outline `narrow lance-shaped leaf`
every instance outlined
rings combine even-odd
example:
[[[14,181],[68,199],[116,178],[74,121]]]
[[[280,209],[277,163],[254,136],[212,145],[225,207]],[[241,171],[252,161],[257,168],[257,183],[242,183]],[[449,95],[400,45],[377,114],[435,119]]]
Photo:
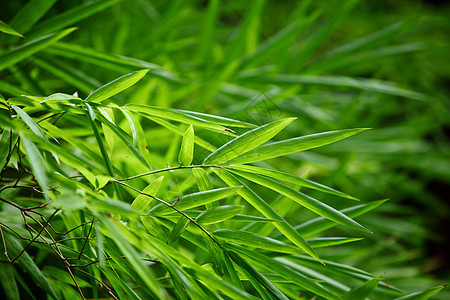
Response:
[[[362,238],[357,238],[337,237],[324,237],[326,238],[321,238],[309,239],[307,240],[313,248],[326,247],[338,245],[351,242],[362,240]]]
[[[48,295],[54,299],[59,299],[45,276],[35,263],[35,262],[29,255],[25,250],[17,260],[18,263],[31,277]],[[17,240],[8,233],[4,233],[3,237],[4,236],[7,247],[8,252],[11,257],[16,257],[22,252],[23,248]]]
[[[206,164],[220,164],[228,161],[238,156],[251,150],[269,140],[277,134],[292,121],[296,118],[288,118],[269,123],[254,129],[234,139],[222,146],[206,158],[203,163]]]
[[[16,31],[16,30],[6,23],[0,20],[0,31],[4,32],[4,33],[21,37],[23,37],[23,35]]]
[[[375,289],[378,285],[383,276],[384,275],[381,275],[368,281],[362,285],[355,288],[354,288],[342,296],[342,299],[345,300],[361,299],[365,299],[370,296],[370,295]]]
[[[169,234],[169,236],[167,242],[169,245],[174,243],[182,234],[188,225],[190,221],[189,219],[183,216],[180,216],[176,224],[173,228]]]
[[[189,166],[192,162],[193,158],[194,144],[194,129],[192,125],[192,123],[186,131],[183,137],[181,146],[178,159],[181,165],[184,166]]]
[[[13,65],[29,57],[35,53],[45,48],[66,36],[75,30],[77,28],[70,28],[57,33],[53,33],[48,35],[31,41],[27,43],[0,54],[0,71]]]
[[[229,168],[235,169],[263,175],[268,176],[272,178],[279,179],[292,183],[307,187],[312,189],[342,197],[348,199],[355,200],[359,200],[359,199],[334,189],[310,180],[275,170],[267,169],[253,166],[249,165],[235,165]]]
[[[0,262],[0,270],[1,268],[0,277],[0,283],[4,293],[7,299],[12,300],[20,300],[20,296],[16,280],[14,276],[14,269],[13,265],[8,262]]]
[[[218,223],[229,219],[239,213],[243,206],[221,205],[222,206],[215,207],[207,210],[200,214],[196,219],[197,222],[202,224],[204,225],[208,225]]]
[[[229,164],[242,164],[254,162],[285,155],[296,152],[315,148],[329,144],[353,135],[362,131],[367,130],[367,128],[359,128],[357,129],[350,129],[326,132],[304,136],[276,142],[266,144],[256,148],[230,161]]]
[[[238,253],[245,259],[251,262],[255,262],[270,271],[281,276],[286,279],[291,281],[294,284],[300,287],[310,291],[327,299],[336,300],[340,298],[332,293],[327,289],[309,278],[301,273],[296,271],[293,269],[288,267],[284,264],[274,260],[274,259],[258,252],[251,250],[246,247],[228,243],[224,245],[225,249],[234,251]]]
[[[48,141],[47,137],[39,126],[27,113],[17,106],[15,105],[11,105],[11,106],[28,126],[33,132],[36,135],[43,139],[43,140]]]
[[[262,236],[252,233],[240,230],[223,229],[219,229],[215,231],[214,230],[213,235],[228,242],[232,242],[254,248],[258,248],[268,250],[274,252],[278,252],[292,254],[300,254],[300,249],[291,245],[285,243],[271,238]]]
[[[44,160],[36,145],[23,134],[20,134],[20,140],[21,140],[26,152],[29,163],[30,162],[33,173],[44,195],[47,200],[49,199],[48,190],[48,180],[45,167],[46,165]]]
[[[152,200],[152,198],[147,196],[143,194],[139,194],[133,201],[131,205],[135,208],[139,210],[145,211],[149,207]],[[141,192],[146,194],[155,196],[157,193],[159,189],[164,178],[164,176],[161,176],[147,186],[147,187]]]
[[[17,13],[9,23],[13,27],[20,32],[25,33],[50,9],[57,0],[31,0],[21,7],[20,11]]]
[[[288,300],[288,298],[277,288],[260,272],[245,260],[241,258],[238,254],[230,250],[228,253],[233,261],[237,264],[246,275],[248,278],[249,276],[253,277],[260,283],[277,299],[281,299]]]
[[[99,103],[117,94],[138,82],[148,71],[148,69],[144,69],[124,75],[118,78],[113,81],[108,83],[94,91],[94,92],[85,99],[85,101],[95,103]]]
[[[370,231],[358,223],[337,210],[331,207],[326,204],[300,192],[271,179],[261,175],[241,171],[233,170],[231,171],[249,180],[278,192],[288,197],[312,211],[326,218],[346,226],[368,232]]]
[[[427,289],[421,292],[412,293],[401,297],[395,298],[395,300],[426,300],[430,298],[440,292],[446,285],[443,285],[439,286]]]
[[[310,236],[316,233],[324,231],[337,225],[337,223],[322,217],[319,217],[301,224],[295,227],[295,229],[301,232],[303,236]],[[365,204],[355,206],[345,209],[340,211],[352,219],[366,213],[374,209],[388,200],[378,200],[380,201],[375,201]]]
[[[199,116],[189,114],[183,111],[179,110],[139,104],[128,104],[123,107],[124,109],[139,113],[148,118],[153,120],[151,116],[174,121],[187,124],[192,124],[201,127],[216,131],[226,135],[236,136],[233,131],[217,123],[204,119]]]
[[[272,219],[278,221],[272,224],[282,233],[292,242],[314,258],[321,262],[320,258],[318,256],[312,248],[296,230],[282,217],[265,201],[263,199],[247,186],[244,184],[233,175],[225,171],[213,169],[217,176],[223,180],[227,185],[231,186],[241,184],[245,187],[241,189],[236,192],[247,201],[251,205],[263,214],[267,218]]]
[[[237,191],[243,187],[241,186],[236,186],[230,187],[221,188],[205,191],[189,194],[178,198],[171,201],[171,204],[180,210],[184,210],[189,209],[227,197],[233,194]],[[150,212],[153,213],[161,213],[174,212],[174,210],[163,204],[159,204],[153,208]]]

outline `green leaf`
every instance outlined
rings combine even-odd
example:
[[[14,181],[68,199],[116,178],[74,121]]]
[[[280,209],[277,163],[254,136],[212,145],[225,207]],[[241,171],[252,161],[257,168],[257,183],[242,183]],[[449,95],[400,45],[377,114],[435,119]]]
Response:
[[[307,241],[313,248],[326,247],[338,245],[351,242],[362,240],[364,238],[357,238],[337,237],[325,237],[323,238],[307,239]]]
[[[356,129],[350,129],[326,132],[304,136],[276,142],[266,144],[256,148],[230,161],[229,164],[243,164],[267,159],[285,155],[296,152],[315,148],[329,144],[340,140],[366,130],[368,128],[360,128]]]
[[[254,129],[234,139],[222,146],[214,152],[209,155],[203,162],[203,164],[220,164],[228,161],[259,146],[273,137],[291,122],[297,118],[288,118],[286,119],[278,120]]]
[[[169,245],[174,243],[181,235],[184,231],[188,225],[190,221],[189,219],[183,216],[180,216],[176,224],[169,234],[168,240],[167,242]]]
[[[48,187],[48,180],[46,172],[46,164],[41,154],[35,144],[30,140],[23,134],[20,134],[20,139],[25,149],[26,155],[27,153],[27,158],[31,166],[34,175],[46,199],[49,200]]]
[[[54,291],[45,276],[37,266],[34,261],[29,255],[25,250],[17,260],[18,263],[31,277],[48,295],[54,299],[59,299],[59,298]],[[5,233],[4,236],[7,247],[8,253],[11,257],[16,257],[22,252],[23,248],[16,238],[12,237],[9,233]]]
[[[84,19],[98,12],[103,10],[116,3],[121,0],[100,0],[92,2],[93,1],[88,2],[78,5],[71,9],[57,14],[52,17],[47,19],[36,26],[29,32],[29,36],[34,37],[41,36],[48,33],[65,27],[75,23]]]
[[[326,204],[298,191],[293,189],[267,177],[242,171],[233,170],[231,171],[247,179],[280,193],[293,200],[312,211],[326,218],[338,223],[349,227],[367,232],[371,232],[369,230],[337,210],[331,207]]]
[[[430,298],[440,292],[446,285],[442,285],[440,286],[439,286],[427,289],[421,292],[413,293],[400,297],[394,299],[396,300],[426,300]]]
[[[383,276],[384,275],[382,275],[368,281],[362,285],[358,287],[354,288],[342,296],[342,299],[345,300],[361,299],[365,299],[370,296],[370,295],[375,289],[378,285]]]
[[[243,207],[243,206],[221,205],[222,206],[215,207],[207,210],[201,213],[196,219],[197,222],[204,225],[208,225],[218,223],[229,219],[233,217],[240,212],[240,211]]]
[[[191,124],[212,130],[220,132],[224,134],[235,136],[235,135],[229,132],[233,131],[221,125],[203,119],[197,116],[193,116],[182,111],[172,109],[162,108],[154,106],[143,105],[137,104],[127,104],[122,108],[129,110],[140,113],[147,117],[148,115],[164,119],[166,119],[187,124]]]
[[[225,244],[224,248],[239,253],[242,257],[246,259],[250,262],[254,262],[257,264],[262,266],[268,270],[283,277],[290,282],[298,286],[314,293],[323,297],[327,299],[331,299],[335,300],[340,298],[321,285],[315,282],[306,276],[299,272],[298,272],[282,263],[279,262],[270,257],[242,246],[231,244]]]
[[[99,103],[117,94],[138,82],[148,71],[148,69],[144,69],[124,75],[118,78],[113,81],[108,83],[101,87],[96,90],[85,99],[85,101],[95,103]]]
[[[133,201],[131,205],[138,210],[145,211],[147,210],[151,203],[153,199],[143,194],[139,194]],[[157,193],[161,185],[164,178],[164,176],[161,176],[147,186],[142,192],[143,193],[150,195],[156,196]]]
[[[348,199],[360,201],[354,197],[337,190],[331,188],[310,180],[285,173],[280,171],[262,168],[249,165],[237,165],[229,168],[233,169],[245,171],[253,173],[267,176],[273,178],[282,180],[302,186],[306,187],[326,193],[332,194],[338,196]]]
[[[36,135],[48,142],[48,140],[46,136],[42,130],[39,126],[27,113],[17,106],[15,105],[11,105],[11,106],[34,133]]]
[[[20,11],[14,16],[10,23],[11,26],[15,28],[20,32],[25,33],[37,22],[38,22],[45,13],[52,7],[57,0],[31,0],[21,7]]]
[[[182,196],[177,199],[172,200],[170,203],[174,206],[180,210],[184,210],[189,209],[219,200],[227,197],[233,194],[237,191],[243,187],[241,186],[235,186],[233,187],[229,187],[221,188],[205,191],[194,193]],[[174,210],[167,206],[163,204],[159,204],[152,209],[149,213],[159,213],[157,214],[175,212]]]
[[[293,246],[277,240],[267,237],[262,236],[252,233],[240,230],[223,229],[219,229],[215,231],[214,230],[213,235],[228,242],[232,242],[254,248],[258,248],[268,250],[274,252],[278,252],[292,254],[299,254],[301,250]]]
[[[22,37],[24,36],[18,32],[13,28],[9,25],[0,20],[0,31],[8,34],[17,36]]]
[[[144,165],[148,168],[151,169],[151,167],[142,154],[134,145],[132,141],[130,141],[129,135],[118,126],[112,122],[108,118],[103,115],[105,114],[100,114],[99,113],[98,118],[102,123],[104,125],[111,130],[111,132],[118,136],[120,139],[135,157]],[[100,112],[105,112],[103,108],[98,108]],[[109,135],[105,135],[106,138]],[[105,129],[104,132],[105,134]]]
[[[256,125],[238,120],[227,118],[221,116],[217,116],[198,112],[184,110],[174,109],[174,111],[178,111],[185,114],[200,118],[207,121],[225,126],[233,127],[246,128],[252,128],[257,127]]]
[[[8,262],[0,262],[0,283],[4,293],[7,299],[12,300],[20,300],[20,296],[16,281],[14,274],[14,267]]]
[[[139,276],[139,277],[149,289],[151,291],[160,299],[164,299],[163,295],[165,293],[156,277],[151,268],[144,264],[135,248],[131,245],[128,239],[128,236],[124,235],[120,227],[122,227],[123,231],[127,231],[121,223],[112,221],[108,218],[102,214],[96,214],[96,216],[99,220],[101,222],[103,231],[109,234],[114,242],[120,250],[127,258],[127,260]]]
[[[283,299],[288,300],[288,298],[277,288],[260,272],[245,260],[241,258],[238,254],[232,251],[227,252],[231,258],[241,269],[246,275],[250,280],[250,276],[254,278],[261,284],[277,299]]]
[[[35,53],[47,47],[66,36],[75,30],[77,28],[70,28],[64,30],[60,32],[50,34],[45,36],[31,41],[27,43],[0,54],[0,71],[13,65],[31,56]]]
[[[230,186],[238,185],[240,184],[245,186],[236,192],[247,201],[251,205],[260,212],[267,218],[279,221],[272,224],[292,242],[314,258],[321,262],[320,259],[312,248],[298,232],[282,217],[265,201],[257,194],[247,186],[231,174],[223,170],[219,170],[213,169],[214,173],[220,177],[226,184]]]
[[[314,234],[318,233],[333,227],[337,225],[336,223],[325,218],[319,217],[306,222],[295,227],[295,229],[301,232],[303,236],[310,236]],[[341,210],[341,212],[346,214],[349,217],[354,218],[366,213],[374,209],[388,200],[378,200],[380,201],[375,201],[365,204],[355,206],[345,209]]]
[[[183,136],[182,142],[180,150],[178,159],[180,164],[183,166],[189,166],[192,162],[193,158],[194,146],[194,129],[192,125],[193,124],[191,124]]]

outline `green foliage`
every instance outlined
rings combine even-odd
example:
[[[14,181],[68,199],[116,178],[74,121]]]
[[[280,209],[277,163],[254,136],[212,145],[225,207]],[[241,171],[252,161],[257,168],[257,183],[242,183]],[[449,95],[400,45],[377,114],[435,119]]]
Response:
[[[350,0],[342,3],[303,1],[208,1],[92,1],[73,2],[32,0],[23,5],[2,3],[0,27],[0,92],[7,97],[0,96],[0,229],[1,237],[0,282],[5,299],[35,298],[196,299],[424,299],[449,296],[440,279],[427,275],[420,263],[427,256],[413,249],[425,248],[429,236],[440,238],[429,225],[449,212],[448,206],[426,187],[432,183],[450,183],[450,169],[446,168],[450,146],[444,130],[448,124],[448,107],[440,77],[450,72],[432,65],[443,65],[445,42],[419,30],[439,23],[435,16],[383,22],[372,16],[374,4]],[[426,7],[398,4],[398,10],[414,9],[426,11]],[[405,198],[428,212],[401,203]]]

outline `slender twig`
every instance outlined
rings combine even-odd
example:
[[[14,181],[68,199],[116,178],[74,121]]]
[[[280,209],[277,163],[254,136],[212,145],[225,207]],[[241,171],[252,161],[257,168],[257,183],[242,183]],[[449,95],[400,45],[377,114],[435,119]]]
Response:
[[[94,222],[92,220],[89,230],[88,235],[87,235],[84,243],[81,250],[80,251],[78,258],[78,261],[81,257],[88,240],[92,230]]]
[[[122,181],[127,181],[138,178],[158,173],[171,171],[183,169],[202,168],[222,168],[221,166],[209,165],[192,165],[190,166],[183,166],[173,167],[162,169],[151,171],[133,176],[127,178],[121,179],[118,180]]]
[[[58,209],[54,211],[46,223],[42,227],[37,236],[33,237],[32,239],[17,256],[17,257],[12,260],[11,263],[14,263],[26,250],[42,233],[43,230],[44,232],[45,225],[46,227],[48,223],[52,218],[59,210],[60,209]]]
[[[114,299],[118,300],[118,298],[114,295],[109,287],[101,281],[96,278],[96,277],[85,271],[80,269],[75,269],[80,272],[81,272],[87,276],[88,276],[92,278],[96,281],[103,287],[107,289],[109,295],[110,294]]]

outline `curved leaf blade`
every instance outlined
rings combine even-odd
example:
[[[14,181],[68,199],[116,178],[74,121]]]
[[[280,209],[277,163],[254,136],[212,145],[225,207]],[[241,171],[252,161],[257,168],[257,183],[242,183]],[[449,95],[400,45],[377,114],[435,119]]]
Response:
[[[349,227],[367,232],[371,232],[370,231],[358,223],[337,210],[320,201],[280,183],[264,176],[246,172],[234,170],[231,171],[251,181],[280,193],[288,197],[310,210],[322,216],[335,222]]]
[[[205,158],[202,164],[220,164],[229,161],[238,156],[251,150],[269,140],[277,134],[291,122],[297,118],[288,118],[269,123],[249,131],[225,144]]]
[[[95,103],[99,103],[119,93],[124,90],[133,85],[146,75],[149,70],[148,69],[144,69],[124,75],[104,85],[96,90],[90,95],[84,101]]]
[[[271,143],[263,145],[252,150],[243,155],[241,155],[230,161],[229,164],[244,164],[268,159],[289,154],[292,153],[311,149],[330,144],[368,129],[369,128],[359,128],[355,129],[350,129],[318,133]]]
[[[191,124],[183,136],[182,142],[180,150],[178,159],[180,164],[183,166],[189,166],[192,162],[193,158],[194,146],[194,137],[195,137],[193,125]]]

